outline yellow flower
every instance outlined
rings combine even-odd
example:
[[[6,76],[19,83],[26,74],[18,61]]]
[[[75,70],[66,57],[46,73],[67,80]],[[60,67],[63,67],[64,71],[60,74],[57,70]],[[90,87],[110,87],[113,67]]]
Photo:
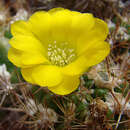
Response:
[[[106,23],[98,18],[94,18],[92,14],[76,12],[61,8],[56,8],[47,12],[43,11],[39,11],[35,13],[30,17],[28,21],[18,21],[11,25],[11,33],[13,34],[13,38],[9,42],[11,46],[8,53],[8,57],[11,62],[17,66],[21,68],[21,72],[25,80],[33,84],[35,84],[48,87],[48,89],[57,94],[61,95],[65,95],[70,93],[77,89],[80,82],[79,77],[91,66],[95,65],[99,63],[109,54],[110,48],[108,43],[104,41],[108,34],[108,28]]]

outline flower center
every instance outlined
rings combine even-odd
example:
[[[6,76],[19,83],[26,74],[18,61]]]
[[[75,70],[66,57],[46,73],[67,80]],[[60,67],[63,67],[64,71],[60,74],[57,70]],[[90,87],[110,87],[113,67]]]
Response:
[[[64,66],[70,63],[75,59],[76,55],[75,50],[72,48],[70,48],[68,42],[66,42],[60,43],[60,44],[55,41],[54,42],[54,43],[48,45],[48,58],[51,62],[53,64],[59,66]]]

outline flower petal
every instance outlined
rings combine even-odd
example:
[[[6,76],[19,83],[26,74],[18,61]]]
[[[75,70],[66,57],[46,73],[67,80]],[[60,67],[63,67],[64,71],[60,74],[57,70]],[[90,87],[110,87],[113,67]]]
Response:
[[[74,33],[78,33],[78,37],[79,36],[88,31],[94,26],[95,22],[95,20],[92,14],[88,13],[82,13],[76,12],[72,12],[72,17],[73,15],[72,20],[71,30],[72,29],[71,31],[73,31],[72,36],[73,34]]]
[[[40,39],[40,41],[42,41],[45,45],[50,37],[50,33],[51,21],[50,14],[47,12],[43,11],[39,11],[35,13],[29,18],[28,22],[31,29],[31,30],[36,37]]]
[[[22,68],[21,71],[21,73],[24,79],[28,82],[34,84],[36,84],[33,79],[32,74],[32,68]]]
[[[110,44],[104,41],[98,41],[94,43],[89,46],[86,51],[83,55],[86,57],[87,61],[88,61],[86,65],[88,66],[92,66],[97,64],[104,60],[108,55],[110,52]]]
[[[64,76],[63,78],[63,82],[60,84],[54,87],[48,87],[49,90],[56,94],[61,95],[66,95],[71,93],[77,89],[80,83],[80,81],[79,76]]]
[[[53,8],[48,11],[48,13],[52,14],[57,12],[60,11],[64,10],[64,8],[60,7],[58,8]]]
[[[22,68],[26,68],[31,67],[38,64],[49,64],[49,62],[44,56],[39,53],[29,53],[17,50],[17,49],[11,47],[8,52],[8,58],[11,62],[17,66]]]
[[[87,52],[85,52],[80,56],[78,56],[76,60],[66,66],[61,69],[64,74],[69,75],[77,75],[81,74],[86,71],[89,67],[95,65],[99,63],[103,60],[104,60],[107,55],[108,55],[110,51],[110,47],[109,43],[102,41],[98,41],[94,43],[92,43],[90,44],[86,51]]]
[[[96,18],[95,19],[95,28],[94,26],[95,30],[93,33],[94,33],[96,37],[100,37],[99,40],[105,40],[106,39],[108,34],[109,34],[109,29],[107,23],[100,19]]]
[[[97,43],[95,42],[100,40],[103,41],[105,40],[107,36],[109,31],[108,28],[107,24],[102,20],[101,20],[97,18],[95,18],[95,24],[93,28],[87,32],[83,34],[78,38],[77,43],[77,54],[79,55],[85,52],[89,45],[90,47],[91,43]]]
[[[55,11],[51,16],[51,24],[52,22],[51,27],[51,35],[52,39],[53,39],[59,42],[67,41],[67,38],[69,35],[70,26],[72,21],[72,16],[71,11],[70,11],[66,9],[59,11]]]
[[[88,13],[86,14],[87,13],[81,14],[83,13],[71,11],[67,9],[62,9],[62,8],[60,9],[53,9],[55,10],[51,12],[54,12],[52,16],[51,15],[52,19],[51,18],[52,26],[51,24],[52,37],[53,39],[58,41],[61,42],[66,41],[70,43],[68,44],[75,44],[78,37],[83,33],[91,29],[94,25],[95,21],[93,15]]]
[[[24,52],[21,56],[22,61],[21,59],[22,66],[23,65],[27,65],[25,66],[30,65],[44,64],[50,64],[50,63],[46,57],[45,57],[40,53],[26,53]]]
[[[20,35],[27,35],[25,36],[29,35],[33,35],[29,28],[29,26],[27,22],[22,20],[18,20],[20,21],[17,21],[12,24],[11,25],[11,32],[13,36]]]
[[[81,13],[72,11],[72,17],[73,15],[72,20],[72,21],[70,29],[68,30],[69,38],[71,40],[69,40],[71,44],[75,44],[75,46],[73,47],[78,48],[77,44],[76,44],[78,41],[79,37],[82,37],[86,32],[90,32],[90,31],[93,27],[95,23],[95,20],[92,14],[86,13]],[[82,45],[81,42],[80,44]]]
[[[43,46],[41,42],[37,39],[36,38],[31,36],[26,36],[18,35],[14,37],[9,41],[9,42],[12,47],[17,49],[20,50],[28,52],[40,52],[38,53],[42,52],[44,55],[44,51],[45,51]]]
[[[83,55],[81,56],[76,58],[75,61],[74,61],[71,63],[67,65],[62,68],[61,69],[62,73],[64,73],[66,75],[72,75],[70,76],[75,75],[80,75],[84,72],[87,71],[88,68],[87,63],[87,58]]]
[[[55,66],[47,65],[39,65],[31,68],[21,69],[22,74],[25,80],[29,81],[28,82],[37,84],[41,86],[50,86],[48,87],[59,85],[57,84],[61,83],[62,79],[62,76],[59,68]],[[30,76],[31,78],[33,80],[30,80]]]
[[[22,53],[19,51],[13,48],[10,48],[8,52],[8,59],[15,65],[19,67],[21,66],[21,58],[20,58]]]

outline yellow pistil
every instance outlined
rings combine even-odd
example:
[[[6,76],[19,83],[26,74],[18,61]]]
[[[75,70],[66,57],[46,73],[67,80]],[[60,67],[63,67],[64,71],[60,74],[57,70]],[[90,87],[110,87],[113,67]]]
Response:
[[[64,42],[60,44],[58,44],[55,40],[54,43],[50,44],[48,44],[48,51],[46,52],[48,52],[47,56],[48,54],[48,59],[50,60],[53,65],[62,66],[62,67],[70,63],[76,58],[76,54],[74,49],[69,47],[68,45],[70,44],[68,42]]]

